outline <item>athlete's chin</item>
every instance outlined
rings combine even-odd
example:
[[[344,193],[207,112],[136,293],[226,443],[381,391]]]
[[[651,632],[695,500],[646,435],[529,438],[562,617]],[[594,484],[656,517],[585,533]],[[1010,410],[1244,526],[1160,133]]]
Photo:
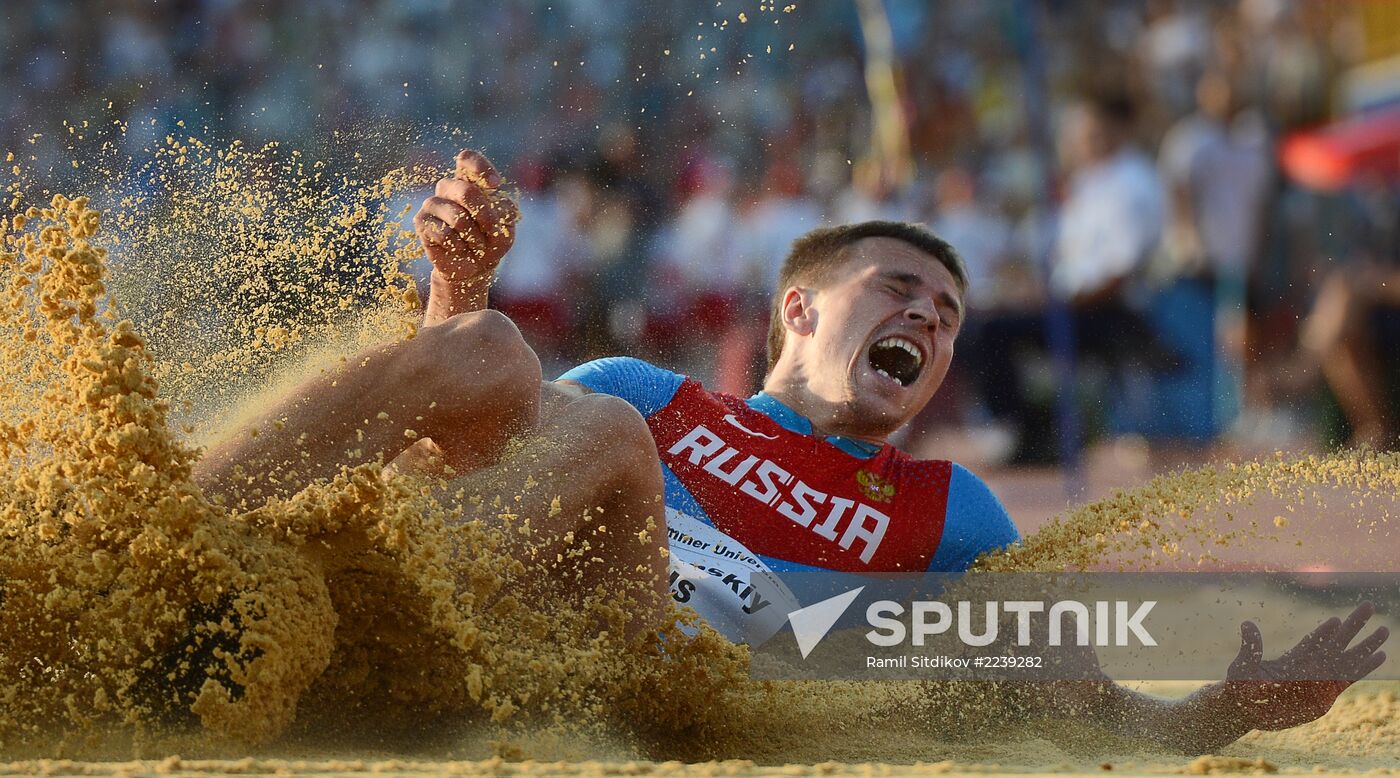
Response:
[[[865,394],[852,410],[855,421],[870,437],[882,437],[891,433],[912,418],[916,409],[912,409],[905,398]]]
[[[903,416],[884,409],[878,409],[866,407],[859,410],[855,417],[851,435],[868,440],[883,440],[887,438],[902,426],[907,420]]]

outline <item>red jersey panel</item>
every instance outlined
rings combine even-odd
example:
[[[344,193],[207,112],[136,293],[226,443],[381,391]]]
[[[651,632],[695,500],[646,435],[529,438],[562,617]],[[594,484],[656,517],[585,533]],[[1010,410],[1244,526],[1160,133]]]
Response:
[[[760,556],[845,572],[924,572],[937,551],[942,535],[951,469],[951,462],[916,460],[886,444],[869,460],[854,457],[821,438],[790,431],[736,397],[709,392],[694,380],[686,379],[669,404],[647,419],[662,460],[707,513],[714,526]]]

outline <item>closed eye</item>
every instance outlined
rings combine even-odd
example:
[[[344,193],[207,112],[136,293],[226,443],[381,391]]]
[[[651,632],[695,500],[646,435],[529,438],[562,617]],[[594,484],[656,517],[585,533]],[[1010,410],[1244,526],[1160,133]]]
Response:
[[[924,285],[919,277],[905,273],[888,273],[883,275],[881,286],[883,290],[903,301],[913,300],[920,292]],[[956,333],[960,324],[962,310],[959,301],[947,292],[935,292],[932,299],[941,326]]]

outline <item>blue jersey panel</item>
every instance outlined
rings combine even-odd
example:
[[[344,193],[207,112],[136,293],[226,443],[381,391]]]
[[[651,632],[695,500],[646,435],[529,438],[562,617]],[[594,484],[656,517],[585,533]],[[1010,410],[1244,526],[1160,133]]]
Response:
[[[571,369],[557,379],[577,382],[594,392],[612,395],[623,399],[632,405],[645,417],[649,417],[668,404],[684,381],[684,376],[655,366],[640,359],[629,357],[609,357],[592,361]]]
[[[704,510],[666,464],[661,465],[664,484],[664,502],[667,507],[700,520],[709,525],[713,526],[713,522]]]
[[[980,554],[1007,546],[1021,539],[1018,531],[1001,503],[982,480],[962,466],[955,463],[952,468],[942,541],[929,567],[932,572],[964,572]]]

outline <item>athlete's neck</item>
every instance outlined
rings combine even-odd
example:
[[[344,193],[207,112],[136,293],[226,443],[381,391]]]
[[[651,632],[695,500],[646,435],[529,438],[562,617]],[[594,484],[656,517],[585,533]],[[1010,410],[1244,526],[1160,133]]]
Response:
[[[821,438],[836,436],[878,445],[887,444],[887,436],[872,432],[866,428],[857,428],[846,422],[840,408],[827,401],[812,394],[805,385],[779,382],[770,379],[763,388],[763,392],[810,421],[813,436]]]

